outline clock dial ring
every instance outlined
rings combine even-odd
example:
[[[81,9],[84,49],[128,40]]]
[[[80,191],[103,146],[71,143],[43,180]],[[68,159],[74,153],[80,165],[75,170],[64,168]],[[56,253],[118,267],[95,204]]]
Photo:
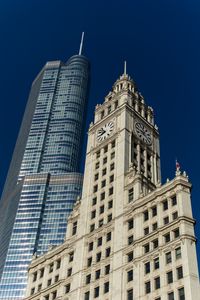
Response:
[[[139,122],[136,122],[135,125],[135,131],[137,136],[145,143],[149,145],[151,145],[152,141],[151,135],[150,131],[146,128],[144,124]]]
[[[110,136],[110,135],[114,129],[114,123],[115,122],[111,121],[105,124],[99,129],[97,131],[96,138],[98,142],[101,142]]]

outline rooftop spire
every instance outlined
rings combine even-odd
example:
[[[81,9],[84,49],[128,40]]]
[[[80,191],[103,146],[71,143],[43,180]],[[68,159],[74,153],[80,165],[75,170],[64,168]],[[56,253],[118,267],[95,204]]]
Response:
[[[79,55],[83,54],[82,53],[83,43],[84,36],[84,32],[82,32],[81,41],[79,51]]]
[[[124,62],[124,75],[128,75],[125,73],[127,72],[126,69],[127,65],[125,60]]]

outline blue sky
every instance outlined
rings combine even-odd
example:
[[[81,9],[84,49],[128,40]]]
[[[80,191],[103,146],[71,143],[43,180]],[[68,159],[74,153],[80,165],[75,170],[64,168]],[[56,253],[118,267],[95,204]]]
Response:
[[[102,1],[30,0],[1,0],[0,5],[0,50],[1,64],[0,83],[1,99],[0,122],[0,189],[2,189],[23,114],[32,81],[47,60],[61,60],[65,61],[72,55],[78,53],[81,32],[85,30],[84,54],[91,60],[91,88],[87,119],[87,125],[92,120],[94,108],[97,103],[102,103],[104,97],[110,90],[114,82],[123,71],[123,61],[127,60],[127,71],[133,78],[148,104],[154,108],[156,119],[160,132],[162,176],[164,183],[167,177],[173,179],[175,171],[175,158],[179,161],[182,169],[186,170],[193,185],[192,198],[194,217],[197,221],[196,230],[197,239],[200,239],[200,207],[199,203],[200,187],[199,179],[200,161],[200,137],[199,114],[200,108],[199,90],[200,68],[200,2],[196,0],[154,0]],[[200,254],[200,246],[198,241],[198,251]]]

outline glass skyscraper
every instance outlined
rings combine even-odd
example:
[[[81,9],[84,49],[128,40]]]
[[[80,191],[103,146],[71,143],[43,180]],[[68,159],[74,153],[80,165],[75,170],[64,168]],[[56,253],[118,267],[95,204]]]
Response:
[[[0,270],[1,274],[0,291],[0,299],[18,300],[23,298],[27,282],[27,268],[31,261],[33,255],[39,255],[47,251],[49,247],[60,244],[64,241],[67,223],[67,219],[77,198],[81,194],[82,186],[82,176],[79,169],[81,156],[81,150],[85,112],[87,103],[89,80],[89,62],[82,54],[73,56],[65,63],[58,61],[48,62],[34,80],[10,166],[0,204]]]

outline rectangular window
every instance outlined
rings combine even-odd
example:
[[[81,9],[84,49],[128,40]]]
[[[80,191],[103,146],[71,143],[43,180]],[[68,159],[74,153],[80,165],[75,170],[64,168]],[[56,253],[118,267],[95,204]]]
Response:
[[[97,197],[96,197],[92,199],[92,204],[93,206],[96,205],[97,201]]]
[[[183,269],[181,265],[180,267],[179,267],[176,269],[177,273],[177,278],[178,280],[183,278]]]
[[[87,267],[90,267],[92,263],[92,257],[89,257],[87,260]]]
[[[110,272],[110,265],[106,265],[105,268],[105,275],[109,274]]]
[[[143,212],[143,215],[144,221],[147,221],[149,218],[148,210],[147,210]]]
[[[133,235],[132,235],[128,237],[128,245],[131,245],[132,244],[134,240]]]
[[[103,164],[106,164],[107,162],[107,157],[104,157],[103,160]]]
[[[89,252],[93,250],[93,242],[90,242],[88,245],[88,250]]]
[[[101,252],[100,252],[96,254],[96,262],[99,262],[101,259]]]
[[[115,164],[113,162],[110,166],[110,171],[114,170],[115,166]]]
[[[51,285],[52,279],[48,279],[47,284],[47,286],[50,286]]]
[[[112,195],[114,190],[112,186],[110,189],[109,187],[109,196]]]
[[[180,259],[181,257],[181,247],[179,247],[175,249],[175,255],[176,259]]]
[[[128,220],[128,230],[129,230],[133,229],[134,225],[134,221],[132,217],[131,219]]]
[[[127,273],[127,282],[129,282],[133,280],[133,270],[129,270]]]
[[[99,269],[100,270],[96,270],[95,274],[95,278],[96,280],[100,278],[100,274],[101,270]]]
[[[100,206],[99,210],[99,214],[105,213],[104,212],[104,205],[103,205],[101,206]]]
[[[69,268],[67,271],[67,277],[70,277],[72,273],[72,268]]]
[[[90,294],[90,293],[91,292],[87,291],[84,296],[84,300],[89,300]]]
[[[149,233],[149,227],[145,227],[147,228],[144,228],[144,235],[150,234]]]
[[[95,182],[97,179],[98,181],[99,175],[99,173],[96,173],[94,177]]]
[[[145,293],[148,294],[151,292],[151,286],[150,281],[149,281],[145,283]]]
[[[93,210],[91,213],[91,219],[94,219],[96,216],[96,210]]]
[[[58,282],[59,278],[59,275],[56,275],[54,281],[54,283]]]
[[[112,160],[115,156],[115,152],[112,152],[110,157]]]
[[[73,223],[72,231],[72,235],[75,235],[77,231],[77,221]]]
[[[107,218],[107,222],[109,223],[112,219],[112,214],[109,214]]]
[[[109,246],[105,251],[105,257],[109,257],[111,252],[111,248]]]
[[[170,233],[169,233],[164,236],[165,242],[166,243],[170,242]]]
[[[108,232],[106,236],[106,240],[107,242],[111,240],[111,232]]]
[[[168,201],[166,200],[164,201],[163,202],[163,211],[167,210],[168,208]]]
[[[106,175],[107,169],[105,167],[102,171],[102,176]]]
[[[30,295],[33,295],[35,292],[35,288],[31,288],[31,292]]]
[[[99,286],[95,288],[94,291],[94,298],[100,297],[99,296]]]
[[[96,170],[99,169],[100,163],[98,161],[95,165],[95,168]]]
[[[168,300],[175,300],[174,296],[174,292],[170,292],[168,295]]]
[[[155,271],[157,269],[159,269],[159,257],[158,257],[154,259],[154,267]]]
[[[112,141],[111,146],[111,148],[114,148],[115,146],[115,141],[116,140]]]
[[[159,289],[160,287],[160,277],[158,277],[154,279],[155,289]]]
[[[69,255],[69,262],[72,262],[74,257],[74,252],[70,252]]]
[[[61,265],[61,259],[60,259],[56,261],[56,269],[59,269]]]
[[[99,158],[100,156],[100,150],[96,152],[96,158]]]
[[[100,237],[99,239],[98,237],[97,244],[98,247],[102,245],[102,237]]]
[[[178,212],[177,211],[172,214],[172,219],[175,220],[178,218]]]
[[[157,207],[155,205],[152,209],[152,217],[156,216],[157,214]]]
[[[179,300],[185,300],[185,294],[183,286],[182,288],[181,288],[178,290]]]
[[[172,206],[175,206],[177,203],[177,199],[175,195],[174,198],[173,196],[171,200]]]
[[[35,282],[37,278],[37,272],[34,272],[33,275],[33,282]]]
[[[145,275],[146,274],[150,273],[150,262],[148,262],[144,264]]]
[[[133,261],[133,251],[132,251],[128,253],[127,256],[127,262],[129,262]]]
[[[103,225],[103,219],[100,219],[99,222],[99,227],[102,227]]]
[[[173,275],[172,271],[171,271],[167,273],[167,283],[169,284],[173,282]]]
[[[40,277],[41,279],[44,275],[44,269],[43,267],[40,271]]]
[[[113,206],[113,200],[110,200],[108,203],[108,209],[111,209]]]
[[[169,253],[166,253],[165,257],[166,255],[166,264],[168,264],[172,262],[172,259],[171,252],[167,252]]]
[[[95,229],[95,224],[91,224],[90,227],[90,232],[93,232]]]
[[[42,284],[39,284],[38,287],[38,292],[41,291],[42,287]]]
[[[152,229],[153,231],[157,230],[158,226],[157,222],[156,222],[152,224]]]
[[[104,285],[104,293],[108,293],[109,291],[109,282],[105,282]]]
[[[107,144],[104,148],[104,153],[107,153],[108,151],[108,146]]]
[[[70,284],[67,284],[65,287],[65,292],[66,294],[70,292]]]
[[[53,291],[55,292],[52,292],[52,300],[55,300],[57,296],[57,291]]]
[[[148,242],[147,244],[146,244],[142,247],[144,247],[144,253],[148,253],[150,251],[150,247]]]
[[[110,176],[110,183],[114,181],[114,174]]]
[[[101,192],[100,199],[101,201],[105,199],[105,192],[103,192],[102,194]]]
[[[127,300],[133,300],[133,289],[129,289],[127,292]]]
[[[49,266],[49,273],[53,272],[53,264],[52,262]]]
[[[174,238],[178,238],[180,235],[179,228],[178,228],[173,231],[174,235]]]
[[[93,187],[93,191],[94,193],[98,191],[98,185],[96,185]]]
[[[168,216],[164,218],[163,221],[164,225],[168,224],[169,222],[169,217]]]
[[[158,247],[158,239],[156,239],[152,241],[153,245],[153,249],[159,248]]]
[[[129,188],[128,195],[128,202],[129,202],[133,201],[134,197],[134,191],[132,187],[130,190]]]

